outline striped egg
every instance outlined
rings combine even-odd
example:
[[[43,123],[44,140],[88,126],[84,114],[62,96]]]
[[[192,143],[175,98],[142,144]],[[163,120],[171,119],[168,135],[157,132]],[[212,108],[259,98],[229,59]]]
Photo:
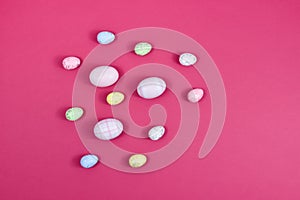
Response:
[[[152,99],[158,97],[163,94],[166,89],[166,84],[164,80],[160,78],[156,77],[150,77],[143,80],[138,84],[137,91],[138,95],[143,98],[148,99]]]
[[[119,73],[118,72],[114,67],[108,66],[100,66],[95,68],[91,71],[91,72],[89,77],[90,81],[94,86],[99,87],[107,87],[112,85],[117,81],[119,77]]]
[[[122,133],[123,129],[123,124],[119,120],[112,118],[108,118],[98,122],[94,127],[94,133],[97,138],[103,140],[109,140],[113,139],[117,137]]]

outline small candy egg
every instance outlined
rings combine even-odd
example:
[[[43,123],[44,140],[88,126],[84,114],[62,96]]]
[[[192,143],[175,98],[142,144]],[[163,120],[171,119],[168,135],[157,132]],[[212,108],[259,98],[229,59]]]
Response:
[[[125,97],[123,93],[119,92],[112,92],[108,94],[106,98],[106,100],[109,105],[117,105],[121,103],[121,101],[122,103]]]
[[[179,56],[179,61],[181,65],[185,66],[189,66],[194,65],[197,61],[197,57],[194,55],[190,53],[184,53]]]
[[[102,31],[98,33],[97,37],[97,41],[101,44],[106,44],[104,45],[112,43],[115,39],[115,35],[111,32],[107,31]]]
[[[108,66],[100,66],[95,68],[91,71],[91,72],[89,76],[90,81],[94,86],[101,87],[107,87],[112,85],[117,81],[119,77],[119,73],[118,72],[114,67]]]
[[[146,99],[152,99],[158,97],[163,94],[166,89],[166,84],[164,80],[160,78],[156,77],[150,77],[143,80],[138,84],[137,91],[139,96]]]
[[[155,141],[160,139],[164,134],[165,132],[165,128],[162,126],[154,126],[156,127],[151,128],[148,133],[148,136],[150,139]]]
[[[133,168],[138,168],[143,166],[147,161],[147,157],[145,155],[141,154],[135,154],[131,156],[130,155],[129,161],[129,165]]]
[[[98,122],[94,127],[94,133],[97,138],[103,140],[109,140],[113,139],[117,137],[122,133],[123,129],[123,125],[119,120],[112,118],[108,118]]]
[[[63,59],[62,64],[63,65],[64,69],[69,70],[71,70],[77,68],[81,63],[80,59],[78,57],[70,56],[71,57],[67,57]]]
[[[150,43],[144,42],[140,42],[136,44],[134,50],[137,55],[143,56],[149,54],[152,49],[152,45]]]
[[[204,94],[204,93],[203,89],[197,88],[195,89],[194,89],[188,92],[188,93],[187,97],[190,102],[194,103],[199,102],[202,98]]]
[[[85,155],[81,158],[80,163],[80,165],[84,168],[90,168],[94,166],[98,163],[99,160],[97,156],[92,154],[87,154],[89,155]]]
[[[82,108],[78,107],[71,107],[73,108],[69,108],[65,113],[65,116],[67,120],[71,121],[75,121],[81,118],[84,113],[84,110]]]

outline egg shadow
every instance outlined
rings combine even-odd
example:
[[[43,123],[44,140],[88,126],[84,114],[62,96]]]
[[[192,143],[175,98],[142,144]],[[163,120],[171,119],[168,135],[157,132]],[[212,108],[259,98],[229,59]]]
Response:
[[[60,119],[61,120],[66,120],[65,115],[66,110],[71,107],[63,107],[59,108],[56,112],[56,117]]]
[[[74,167],[81,168],[80,164],[80,160],[83,155],[79,155],[77,156],[76,156],[71,159],[71,163],[70,163],[72,167]]]
[[[63,60],[66,56],[59,55],[61,56],[56,56],[53,60],[53,64],[58,67],[58,68],[63,69],[62,62]]]
[[[89,39],[94,42],[97,42],[97,36],[100,31],[98,30],[94,30],[90,31],[90,32],[88,36]]]
[[[174,53],[172,53],[172,61],[176,63],[176,64],[180,64],[179,61],[179,55],[181,54],[178,55]]]

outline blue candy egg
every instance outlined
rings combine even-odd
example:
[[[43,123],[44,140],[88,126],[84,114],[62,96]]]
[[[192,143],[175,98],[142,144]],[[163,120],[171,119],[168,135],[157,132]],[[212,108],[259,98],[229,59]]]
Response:
[[[92,154],[87,154],[89,155],[85,155],[81,158],[80,163],[83,168],[90,168],[94,166],[98,163],[99,160],[97,156]]]
[[[99,32],[97,36],[97,41],[101,44],[108,44],[112,43],[115,39],[115,35],[111,32],[107,31],[101,31],[103,32]]]

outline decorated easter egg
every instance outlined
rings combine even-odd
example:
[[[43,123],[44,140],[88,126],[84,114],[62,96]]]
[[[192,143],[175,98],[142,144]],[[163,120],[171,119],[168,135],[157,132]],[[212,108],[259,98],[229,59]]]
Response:
[[[69,57],[64,58],[62,62],[62,64],[64,68],[64,69],[69,70],[71,70],[77,68],[81,63],[80,59],[77,57],[73,56],[69,56]]]
[[[148,137],[152,140],[158,140],[163,136],[165,132],[165,128],[162,126],[156,126],[152,128],[151,128],[148,133]]]
[[[194,55],[190,53],[184,53],[179,56],[179,61],[181,65],[185,66],[189,66],[194,65],[197,61],[197,57]]]
[[[85,155],[81,158],[80,163],[80,165],[84,168],[90,168],[94,166],[98,163],[99,160],[97,156],[92,154],[87,154],[89,155]]]
[[[150,43],[144,42],[140,42],[136,44],[134,50],[134,52],[138,55],[143,56],[149,54],[152,49],[152,45]]]
[[[113,139],[117,137],[122,133],[123,129],[123,124],[119,120],[112,118],[108,118],[98,122],[94,127],[94,133],[97,138],[103,140],[109,140]]]
[[[84,112],[84,110],[82,108],[78,107],[71,107],[73,108],[69,108],[65,113],[65,116],[67,120],[71,121],[75,121],[79,119],[83,116]]]
[[[97,36],[97,41],[101,44],[108,44],[112,43],[115,39],[115,35],[111,32],[107,31],[102,31],[98,33]]]
[[[117,105],[123,102],[123,101],[125,97],[123,93],[119,92],[112,92],[108,94],[106,98],[107,103],[111,105]]]
[[[138,84],[137,91],[139,96],[146,99],[152,99],[158,97],[163,94],[166,89],[166,84],[164,80],[160,78],[156,77],[150,77],[143,80]]]
[[[129,165],[133,168],[138,168],[143,166],[147,161],[147,157],[145,155],[141,154],[133,154],[135,155],[131,155],[129,159]]]
[[[119,77],[119,73],[118,72],[114,67],[108,66],[100,66],[95,68],[91,71],[91,72],[89,77],[90,81],[94,86],[101,87],[107,87],[112,85],[117,81]]]
[[[195,103],[201,100],[204,94],[204,93],[203,89],[197,88],[195,89],[194,89],[188,92],[188,93],[187,97],[190,102]]]

